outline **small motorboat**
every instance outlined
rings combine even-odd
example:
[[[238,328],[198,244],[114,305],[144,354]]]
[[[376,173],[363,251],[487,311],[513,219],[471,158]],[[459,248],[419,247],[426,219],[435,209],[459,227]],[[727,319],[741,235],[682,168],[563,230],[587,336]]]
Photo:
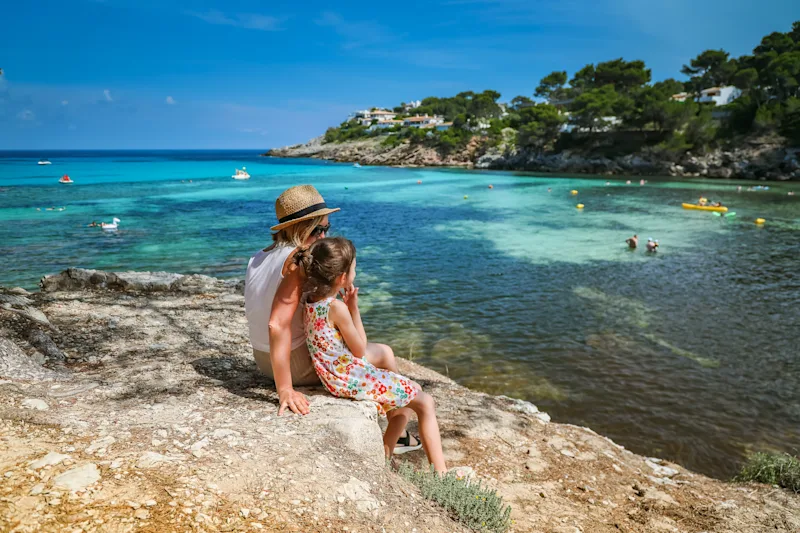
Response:
[[[361,168],[361,165],[358,163],[354,163],[353,167],[357,168]]]
[[[696,204],[682,203],[682,207],[685,209],[694,210],[699,210],[715,212],[725,213],[728,211],[728,207],[723,206],[700,205]]]
[[[49,160],[45,159],[43,159],[38,161],[38,165],[50,165],[52,164]]]
[[[113,218],[111,224],[102,222],[100,225],[103,230],[117,230],[119,222],[121,222],[119,218]]]
[[[240,180],[246,180],[251,178],[250,174],[246,172],[246,167],[241,168],[243,169],[236,169],[235,173],[232,177],[233,179]]]
[[[66,184],[71,184],[75,182],[66,174],[59,179],[59,183]]]

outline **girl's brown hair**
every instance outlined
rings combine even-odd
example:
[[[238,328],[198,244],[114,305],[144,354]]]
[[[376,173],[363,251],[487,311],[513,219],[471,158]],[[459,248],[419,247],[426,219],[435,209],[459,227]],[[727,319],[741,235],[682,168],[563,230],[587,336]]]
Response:
[[[348,273],[356,256],[356,249],[351,241],[342,237],[333,237],[316,240],[310,247],[298,250],[293,259],[295,264],[299,266],[305,273],[306,277],[303,290],[306,300],[312,302],[318,301],[330,294],[335,284],[335,279],[343,274]]]

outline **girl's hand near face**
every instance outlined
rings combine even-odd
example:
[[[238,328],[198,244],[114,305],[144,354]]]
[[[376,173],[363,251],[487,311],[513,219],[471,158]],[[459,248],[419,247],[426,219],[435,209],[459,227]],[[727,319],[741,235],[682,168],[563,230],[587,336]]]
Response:
[[[358,294],[359,288],[357,287],[351,286],[348,288],[343,289],[340,293],[342,300],[347,306],[351,314],[358,312]]]

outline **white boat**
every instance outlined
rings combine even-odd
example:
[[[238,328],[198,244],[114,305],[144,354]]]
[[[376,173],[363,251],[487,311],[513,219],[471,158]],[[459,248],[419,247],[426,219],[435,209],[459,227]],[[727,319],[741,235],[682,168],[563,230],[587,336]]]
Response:
[[[101,223],[101,228],[104,230],[116,230],[118,229],[118,225],[121,220],[116,217],[112,219],[112,223]]]
[[[38,165],[50,165],[52,164],[49,160],[45,159],[41,159],[43,160],[38,161]]]
[[[240,180],[245,180],[250,179],[251,176],[250,176],[248,172],[247,174],[246,167],[241,168],[243,169],[236,169],[235,173],[232,177],[233,179]]]
[[[359,163],[355,163],[353,166],[356,168],[361,168],[361,165]]]
[[[59,179],[59,183],[66,184],[71,184],[75,182],[66,174]]]

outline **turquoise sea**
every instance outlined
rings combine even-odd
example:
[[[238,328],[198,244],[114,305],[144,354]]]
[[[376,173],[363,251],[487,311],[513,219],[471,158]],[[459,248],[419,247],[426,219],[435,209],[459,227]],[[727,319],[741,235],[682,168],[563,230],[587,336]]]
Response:
[[[626,178],[551,177],[518,173],[363,167],[314,161],[261,158],[256,151],[54,152],[0,152],[0,285],[36,288],[39,277],[73,266],[114,270],[160,270],[242,278],[249,255],[269,243],[276,196],[289,185],[313,183],[339,212],[330,218],[335,232],[353,240],[358,248],[358,276],[369,339],[392,344],[397,353],[440,371],[470,388],[528,399],[560,421],[586,425],[637,452],[667,458],[711,475],[729,476],[747,451],[761,449],[796,451],[800,448],[800,197],[786,194],[799,184],[656,180],[626,185]],[[727,217],[680,209],[701,195],[724,202],[737,216]],[[108,221],[121,218],[119,232],[86,227],[92,221]],[[645,254],[643,244],[651,236],[662,245],[656,255]],[[643,247],[630,252],[623,241],[637,232]],[[235,182],[230,175],[245,165],[253,179]],[[70,186],[56,183],[65,172],[76,182]],[[769,185],[769,191],[745,191],[751,185]],[[37,166],[39,157],[50,157],[52,166]],[[762,228],[752,223],[758,216],[767,219]]]

